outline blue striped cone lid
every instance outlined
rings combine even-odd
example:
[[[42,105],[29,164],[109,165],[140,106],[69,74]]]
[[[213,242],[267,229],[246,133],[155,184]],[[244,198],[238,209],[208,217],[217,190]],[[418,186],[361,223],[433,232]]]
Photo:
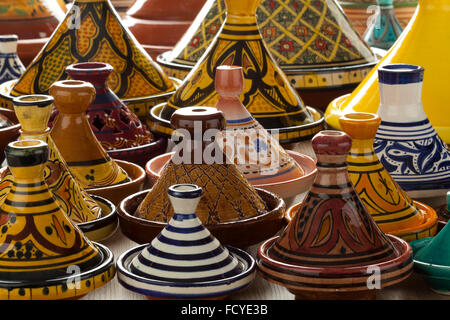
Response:
[[[195,213],[195,209],[201,197],[201,188],[195,185],[182,184],[169,187],[169,197],[175,212],[171,220],[158,236],[138,255],[133,260],[130,267],[132,273],[143,277],[161,281],[174,282],[187,282],[191,283],[198,282],[213,281],[231,277],[242,273],[241,267],[237,259],[229,253],[228,249],[222,246],[218,240],[204,227]]]

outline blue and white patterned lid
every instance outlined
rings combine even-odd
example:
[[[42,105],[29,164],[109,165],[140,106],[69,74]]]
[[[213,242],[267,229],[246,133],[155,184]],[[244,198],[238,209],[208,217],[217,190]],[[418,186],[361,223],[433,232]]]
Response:
[[[201,196],[202,189],[195,185],[182,184],[169,187],[168,193],[175,212],[168,224],[156,238],[138,255],[134,258],[130,266],[130,271],[137,275],[150,279],[169,282],[186,283],[213,281],[235,276],[242,272],[242,267],[239,262],[203,225],[195,213],[196,207]]]

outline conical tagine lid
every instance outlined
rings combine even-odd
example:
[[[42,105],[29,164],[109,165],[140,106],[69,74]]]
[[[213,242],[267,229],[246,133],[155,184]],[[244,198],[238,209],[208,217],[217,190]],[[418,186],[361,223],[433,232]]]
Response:
[[[442,196],[450,189],[450,150],[437,133],[425,114],[422,103],[422,83],[424,75],[424,68],[415,65],[399,64],[384,65],[378,69],[381,104],[377,112],[382,121],[375,137],[374,148],[383,165],[399,185],[411,196],[420,198]],[[425,82],[430,80],[427,76]]]
[[[76,0],[65,17],[42,50],[36,57],[13,88],[11,94],[12,96],[47,93],[51,85],[56,81],[66,79],[65,68],[72,63],[93,61],[109,63],[114,67],[114,71],[108,81],[109,87],[122,99],[130,99],[147,97],[172,91],[174,86],[157,64],[155,64],[127,29],[122,25],[119,17],[108,0]]]
[[[243,93],[239,96],[242,102],[250,113],[267,129],[278,129],[284,143],[301,140],[320,130],[321,124],[321,116],[314,110],[307,109],[298,94],[291,86],[285,75],[273,60],[266,47],[258,30],[255,13],[260,0],[226,0],[228,15],[224,26],[218,37],[212,42],[207,51],[185,79],[180,87],[170,99],[167,104],[161,111],[159,116],[167,121],[175,110],[192,105],[215,106],[219,97],[214,85],[216,68],[221,65],[234,65],[242,67],[245,79]]]
[[[44,142],[36,140],[25,140],[10,143],[5,150],[7,163],[13,177],[12,187],[5,200],[0,207],[0,222],[2,230],[0,237],[0,246],[1,250],[0,269],[1,279],[16,282],[39,281],[54,279],[68,275],[67,267],[77,265],[82,273],[96,267],[102,262],[102,256],[98,250],[81,232],[66,215],[50,191],[44,180],[44,171],[49,151],[47,146]]]
[[[66,71],[72,79],[89,82],[94,85],[96,91],[96,95],[94,100],[87,110],[88,120],[95,135],[102,145],[105,150],[113,150],[130,148],[147,144],[153,140],[153,136],[134,113],[122,102],[108,86],[106,82],[113,70],[111,65],[104,63],[93,62],[91,63],[80,63],[68,66]]]
[[[137,256],[132,260],[131,271],[146,278],[177,282],[194,283],[218,280],[238,275],[242,271],[236,258],[224,247],[220,243],[202,224],[199,218],[195,214],[197,205],[200,200],[202,189],[195,185],[182,184],[169,187],[168,192],[169,198],[175,212],[168,224],[156,238]],[[185,258],[180,260],[182,254]]]
[[[137,209],[136,216],[153,221],[168,222],[173,215],[173,209],[169,202],[167,191],[170,186],[179,183],[194,184],[200,186],[204,191],[197,210],[197,215],[204,224],[214,224],[232,221],[236,221],[260,215],[267,211],[265,204],[256,191],[234,165],[228,161],[220,149],[210,138],[225,128],[225,120],[222,113],[214,108],[202,107],[186,107],[175,112],[171,120],[172,126],[184,135],[183,142],[178,145],[180,148],[162,170],[160,177]],[[209,134],[213,134],[208,138],[204,138]]]
[[[266,241],[258,251],[259,267],[262,275],[272,281],[288,287],[288,289],[296,294],[303,291],[330,292],[368,291],[373,267],[377,270],[378,288],[398,282],[409,276],[412,270],[412,250],[406,242],[393,236],[385,235],[376,224],[353,188],[347,173],[346,158],[353,140],[345,133],[337,131],[322,131],[313,138],[312,143],[318,160],[317,164],[318,174],[311,189],[295,214],[292,220],[280,236]]]
[[[49,154],[44,173],[45,180],[57,201],[73,222],[78,223],[95,220],[101,216],[101,209],[95,201],[81,187],[70,172],[58,149],[50,136],[50,131],[47,125],[53,105],[53,97],[42,95],[30,95],[17,98],[13,101],[16,115],[21,125],[21,135],[18,140],[40,140],[46,143],[49,149]],[[9,192],[13,178],[11,172],[2,179],[1,185],[0,198]]]
[[[357,266],[368,262],[377,263],[390,260],[396,255],[391,243],[375,223],[358,196],[348,178],[345,161],[346,156],[351,147],[352,141],[348,135],[335,131],[316,134],[313,140],[313,147],[318,159],[317,165],[319,172],[311,189],[292,221],[272,248],[271,254],[289,262],[309,266]]]
[[[353,28],[336,2],[332,1],[263,0],[256,11],[258,27],[266,45],[274,60],[286,74],[293,85],[297,88],[308,88],[327,87],[352,83],[359,83],[377,60],[374,54]],[[194,66],[211,43],[215,35],[220,31],[226,16],[225,0],[210,0],[205,5],[190,28],[172,51],[164,54],[158,59],[164,66],[169,66],[168,72],[174,71],[174,75],[180,76],[177,72],[177,65],[184,66]],[[319,70],[308,74],[296,74],[293,70],[302,69],[331,68],[331,67],[344,67],[348,68],[326,74]],[[363,69],[356,71],[353,66],[368,65]],[[172,69],[169,64],[174,64]]]
[[[220,96],[216,109],[223,112],[226,120],[226,130],[218,134],[216,140],[227,155],[250,182],[260,184],[283,181],[295,179],[303,175],[303,170],[298,164],[280,145],[277,140],[270,135],[251,115],[239,100],[239,95],[242,91],[244,81],[241,67],[227,66],[220,66],[216,68],[215,87]]]
[[[93,85],[87,82],[72,80],[65,80],[54,83],[49,90],[55,101],[55,105],[59,113],[53,125],[51,136],[70,169],[83,188],[91,188],[114,185],[126,182],[130,180],[125,171],[112,159],[108,155],[94,135],[86,116],[87,109],[94,99],[95,95],[95,89]]]
[[[376,115],[364,113],[353,113],[340,117],[340,123],[344,131],[352,137],[353,144],[347,159],[349,175],[356,191],[362,200],[365,206],[376,222],[384,232],[400,236],[407,240],[411,240],[411,237],[418,238],[433,235],[436,230],[437,216],[434,210],[424,210],[423,205],[413,201],[392,178],[380,162],[373,148],[373,142],[381,119]]]

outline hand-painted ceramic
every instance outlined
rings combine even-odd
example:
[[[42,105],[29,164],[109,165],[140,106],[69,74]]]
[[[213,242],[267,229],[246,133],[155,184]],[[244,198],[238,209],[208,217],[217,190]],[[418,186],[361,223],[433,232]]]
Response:
[[[223,29],[210,45],[205,53],[161,111],[158,119],[150,118],[148,125],[153,130],[159,129],[152,124],[156,122],[169,128],[169,120],[174,111],[180,108],[196,105],[207,106],[216,106],[219,96],[215,89],[215,68],[221,65],[234,65],[243,67],[243,71],[245,79],[243,92],[239,97],[249,111],[265,128],[278,134],[281,143],[289,143],[309,138],[323,128],[320,116],[318,111],[306,108],[297,93],[292,87],[282,70],[275,63],[263,41],[256,22],[256,9],[261,0],[226,0],[228,15]]]
[[[424,110],[430,122],[444,142],[450,143],[450,117],[442,116],[443,106],[450,105],[450,91],[444,79],[450,74],[450,63],[445,59],[441,59],[442,54],[448,51],[447,42],[441,42],[448,36],[447,32],[450,23],[447,9],[450,5],[450,0],[434,0],[432,5],[426,0],[419,0],[418,11],[398,40],[385,56],[351,95],[337,98],[328,106],[325,116],[327,122],[331,127],[340,128],[338,119],[343,114],[357,112],[363,112],[376,113],[380,105],[380,99],[378,81],[378,68],[387,64],[395,63],[412,64],[424,67],[426,71],[426,80],[423,87],[423,96]]]
[[[395,42],[403,31],[403,29],[400,24],[395,15],[393,2],[395,0],[377,0],[378,9],[370,24],[364,34],[364,39],[370,46],[388,50]]]
[[[205,138],[209,129],[214,130],[211,134],[214,136],[225,127],[225,120],[222,112],[210,107],[185,107],[174,113],[171,119],[171,123],[178,133],[183,135],[183,141],[176,146],[175,153],[163,170],[159,179],[153,186],[151,191],[138,208],[136,215],[147,220],[155,221],[168,222],[173,214],[173,209],[170,205],[168,196],[165,191],[172,185],[177,183],[186,183],[199,185],[204,191],[203,197],[197,209],[197,215],[205,225],[229,222],[259,216],[266,212],[265,204],[248,181],[239,171],[233,163],[229,161],[215,142]]]
[[[17,35],[0,35],[0,84],[5,82],[19,78],[25,69],[17,54],[17,43],[18,39]]]
[[[293,87],[297,89],[306,105],[319,108],[324,110],[332,99],[345,93],[350,93],[364,78],[375,64],[378,58],[356,33],[334,0],[330,1],[263,0],[256,11],[258,27],[267,48],[274,60],[285,74]],[[158,61],[169,74],[183,79],[197,62],[213,40],[213,36],[220,31],[225,19],[225,0],[210,0],[206,5],[185,35],[176,46],[172,52],[167,52],[158,57]]]
[[[397,283],[407,278],[412,273],[412,250],[406,241],[391,235],[385,235],[375,223],[354,189],[347,175],[346,157],[352,142],[347,134],[337,131],[322,131],[313,138],[313,147],[318,159],[318,174],[310,191],[287,227],[280,236],[265,241],[258,249],[257,260],[260,273],[265,279],[285,287],[299,299],[374,299],[377,290]],[[377,274],[375,283],[373,273]]]
[[[108,0],[75,0],[64,20],[53,34],[42,50],[28,67],[23,75],[11,90],[10,96],[17,96],[31,94],[46,94],[51,85],[56,81],[66,79],[65,69],[68,65],[80,62],[102,62],[112,64],[114,70],[108,80],[109,87],[116,93],[118,97],[134,111],[146,115],[146,110],[154,104],[164,102],[175,90],[174,84],[154,62],[126,28],[122,26],[120,19]]]
[[[261,184],[258,180],[249,181],[255,188],[262,189],[281,196],[285,202],[287,206],[291,205],[297,195],[308,191],[314,180],[317,173],[316,161],[310,157],[300,153],[290,150],[286,150],[287,154],[301,167],[304,172],[302,176],[295,180],[289,180],[280,182]],[[156,157],[147,162],[145,168],[148,185],[152,186],[160,178],[163,168],[170,160],[174,152],[169,152]]]
[[[253,281],[256,271],[256,264],[253,258],[246,252],[232,247],[225,247],[205,228],[195,212],[201,197],[202,189],[196,185],[184,184],[169,186],[168,194],[175,213],[164,229],[151,243],[131,249],[121,255],[117,263],[119,283],[128,289],[145,295],[150,298],[163,299],[169,298],[176,299],[220,299],[245,288]]]
[[[64,210],[72,221],[76,223],[91,221],[99,218],[102,214],[99,206],[81,187],[70,172],[64,160],[55,144],[50,136],[50,131],[47,125],[53,105],[53,100],[52,96],[38,95],[21,96],[13,100],[16,115],[21,125],[21,134],[18,140],[39,140],[44,142],[48,145],[49,151],[49,156],[46,164],[45,173],[45,181],[57,200],[59,204]],[[9,192],[13,178],[10,172],[3,176],[1,184],[0,201]]]
[[[125,171],[116,164],[107,154],[93,133],[86,116],[86,111],[94,99],[95,95],[95,89],[93,85],[87,82],[72,80],[65,80],[54,83],[50,88],[50,93],[55,99],[55,105],[59,112],[53,125],[51,136],[60,151],[70,170],[80,183],[83,188],[94,188],[114,185],[128,182],[130,179]]]
[[[27,65],[32,61],[49,39],[54,30],[64,18],[66,7],[62,0],[35,0],[31,1],[13,0],[0,0],[0,34],[8,34],[12,31],[19,37],[18,46],[18,54],[22,62]]]
[[[137,0],[110,0],[115,9],[121,18],[123,19],[127,11],[136,1]]]
[[[407,241],[432,236],[436,233],[437,225],[437,216],[435,210],[424,204],[412,200],[394,180],[382,164],[376,154],[373,147],[375,135],[380,124],[381,120],[379,116],[367,113],[350,113],[340,118],[340,123],[343,130],[351,136],[353,143],[347,159],[349,177],[356,191],[369,212],[382,231],[402,238]]]
[[[87,115],[91,128],[103,147],[112,158],[133,162],[143,166],[149,159],[164,152],[168,141],[162,138],[158,141],[155,141],[154,137],[147,128],[139,119],[117,96],[107,85],[107,80],[113,70],[112,66],[105,63],[89,62],[71,65],[66,68],[66,72],[72,79],[90,82],[94,85],[96,91],[96,95],[94,100],[87,110]]]
[[[14,111],[8,109],[0,108],[0,124],[1,122],[0,129],[0,164],[4,161],[5,157],[4,154],[4,150],[7,144],[15,140],[19,137],[20,124],[17,119]]]
[[[103,246],[89,241],[74,224],[52,194],[44,180],[44,170],[46,166],[49,150],[44,142],[37,140],[24,140],[10,143],[6,149],[7,163],[13,177],[12,187],[5,200],[0,206],[0,219],[2,227],[0,242],[2,249],[0,267],[0,295],[1,299],[59,299],[78,298],[97,288],[102,286],[112,279],[115,273],[114,259],[110,250]]]
[[[159,54],[172,49],[188,28],[204,4],[206,0],[186,0],[182,1],[174,0],[141,0],[136,2],[128,11],[123,20],[123,24],[130,30],[150,56],[155,59]]]
[[[244,79],[241,67],[231,66],[220,66],[216,68],[215,83],[215,88],[219,95],[219,99],[215,107],[222,112],[226,120],[226,129],[216,135],[216,141],[228,157],[251,184],[275,184],[289,181],[293,183],[291,187],[295,190],[295,182],[299,182],[305,173],[303,169],[280,145],[253,117],[242,104],[239,97],[243,89]],[[284,198],[287,195],[276,193]]]
[[[414,253],[414,264],[415,272],[423,276],[432,290],[440,294],[450,295],[450,255],[448,249],[450,242],[450,227],[448,222],[443,229],[434,237],[417,240],[411,243]]]
[[[211,107],[186,107],[178,110],[173,114],[171,121],[178,138],[182,138],[181,142],[175,146],[175,154],[161,172],[161,176],[133,214],[137,217],[156,223],[167,223],[173,215],[173,209],[170,205],[168,196],[165,192],[173,184],[182,183],[195,184],[203,188],[204,194],[197,209],[197,215],[206,226],[215,226],[219,229],[245,227],[248,221],[259,226],[259,234],[250,235],[250,239],[259,239],[261,235],[271,236],[281,228],[282,218],[279,211],[269,211],[267,203],[239,171],[231,161],[227,159],[214,138],[225,126],[225,120],[221,111]],[[238,237],[236,233],[229,235],[233,238]]]
[[[345,14],[353,26],[362,37],[375,17],[374,15],[379,12],[379,8],[377,8],[377,0],[338,0],[338,2],[342,7]],[[415,12],[418,1],[416,0],[393,0],[394,12],[402,28],[406,27],[413,16]]]
[[[450,151],[438,135],[428,120],[423,108],[421,98],[424,69],[418,66],[401,64],[384,65],[378,69],[381,102],[378,113],[382,121],[377,133],[374,144],[375,151],[386,169],[401,187],[412,196],[421,198],[445,195],[450,188]]]

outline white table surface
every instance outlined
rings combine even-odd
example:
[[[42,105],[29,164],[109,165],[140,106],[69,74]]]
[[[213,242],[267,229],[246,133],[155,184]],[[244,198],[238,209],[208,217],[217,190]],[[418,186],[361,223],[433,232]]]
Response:
[[[418,275],[413,273],[408,279],[396,285],[380,290],[377,295],[377,299],[386,300],[396,300],[400,299],[425,300],[431,299],[435,300],[448,299],[450,300],[450,296],[439,295],[430,290],[424,280]],[[284,288],[270,283],[258,275],[256,279],[249,287],[242,291],[228,297],[229,300],[293,300],[295,297]],[[143,296],[129,291],[121,286],[116,277],[106,285],[90,293],[82,299],[91,300],[142,300],[147,299]],[[112,237],[103,242],[107,246],[112,250],[116,260],[122,253],[138,244],[130,240],[118,230]],[[314,154],[310,142],[303,142],[295,145],[292,149],[314,157]],[[434,206],[444,203],[445,197],[437,199],[422,199],[420,200]],[[247,251],[255,258],[258,245],[250,247]],[[295,202],[301,201],[307,193],[297,195]]]

